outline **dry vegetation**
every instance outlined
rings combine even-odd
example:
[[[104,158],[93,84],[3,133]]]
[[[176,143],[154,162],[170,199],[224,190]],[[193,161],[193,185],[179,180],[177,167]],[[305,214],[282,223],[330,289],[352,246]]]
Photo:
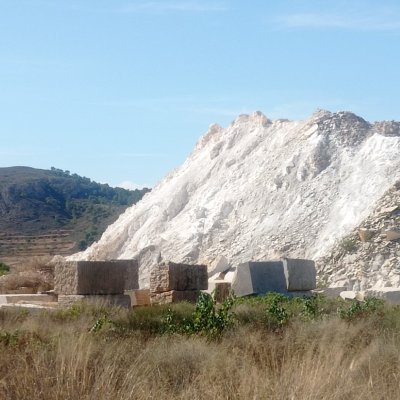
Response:
[[[207,335],[209,327],[194,333],[190,329],[185,333],[170,333],[193,323],[193,306],[182,304],[169,308],[160,306],[127,311],[96,306],[78,305],[68,310],[30,315],[23,313],[0,310],[0,399],[28,400],[151,399],[286,399],[290,400],[357,399],[398,399],[400,390],[400,309],[388,308],[378,302],[364,307],[319,299],[316,309],[316,302],[283,302],[279,300],[242,301],[232,306],[235,316],[229,315],[230,322],[216,335]]]
[[[51,262],[52,258],[51,256],[42,256],[40,257],[33,257],[25,261],[23,264],[14,266],[10,268],[10,272],[0,277],[0,293],[12,293],[21,290],[25,293],[35,293],[49,290],[54,288],[54,266]]]

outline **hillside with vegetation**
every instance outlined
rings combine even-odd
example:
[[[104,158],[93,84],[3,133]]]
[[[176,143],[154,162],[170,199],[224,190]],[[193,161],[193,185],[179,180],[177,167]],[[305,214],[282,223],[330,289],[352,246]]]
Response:
[[[36,169],[27,167],[0,168],[0,260],[11,259],[16,257],[39,256],[51,254],[70,254],[78,250],[82,250],[99,238],[107,226],[116,220],[119,215],[128,207],[138,202],[150,190],[145,188],[140,190],[128,190],[94,182],[88,178],[52,167],[51,170]]]

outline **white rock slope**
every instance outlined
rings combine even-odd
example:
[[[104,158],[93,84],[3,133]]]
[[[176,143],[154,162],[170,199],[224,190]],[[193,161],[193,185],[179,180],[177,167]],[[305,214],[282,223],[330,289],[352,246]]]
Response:
[[[400,122],[383,122],[371,124],[351,113],[318,111],[305,121],[269,120],[261,112],[239,116],[227,129],[213,124],[197,144],[194,150],[181,167],[171,173],[136,205],[128,209],[103,235],[100,241],[82,253],[71,257],[75,259],[102,259],[139,257],[142,287],[148,284],[149,270],[157,259],[209,264],[222,254],[232,266],[242,261],[273,259],[281,256],[318,258],[325,255],[336,239],[348,233],[367,216],[384,193],[399,179],[400,163],[399,151],[400,137]]]

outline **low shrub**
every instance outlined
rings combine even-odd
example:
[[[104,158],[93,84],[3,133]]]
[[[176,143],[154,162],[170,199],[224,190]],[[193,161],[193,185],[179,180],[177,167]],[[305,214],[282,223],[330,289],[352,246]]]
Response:
[[[7,274],[10,270],[10,267],[4,263],[2,262],[0,262],[0,276]]]
[[[355,252],[358,246],[357,241],[357,239],[353,236],[349,236],[344,238],[343,238],[339,244],[341,250],[343,254],[347,254]]]
[[[379,299],[373,298],[368,298],[363,302],[354,300],[349,303],[343,302],[338,308],[337,312],[339,317],[347,321],[353,321],[357,319],[364,318],[373,314],[378,313],[382,313],[384,306],[384,301]]]
[[[195,307],[195,309],[190,316],[180,321],[177,320],[172,310],[169,309],[165,319],[165,330],[167,333],[196,334],[200,334],[212,338],[216,338],[220,337],[224,330],[232,324],[234,315],[232,312],[232,308],[234,304],[234,297],[232,296],[228,297],[223,303],[218,305],[213,297],[206,293],[201,293]]]

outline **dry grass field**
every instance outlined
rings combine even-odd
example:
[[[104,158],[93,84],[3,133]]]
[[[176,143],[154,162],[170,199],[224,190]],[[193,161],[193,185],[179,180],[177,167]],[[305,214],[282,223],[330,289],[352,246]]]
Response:
[[[286,400],[398,399],[400,391],[400,309],[376,302],[365,305],[320,299],[308,301],[298,300],[286,301],[278,297],[268,296],[263,299],[235,301],[231,309],[229,304],[224,312],[207,302],[195,309],[192,305],[182,303],[169,308],[165,306],[144,307],[133,310],[111,309],[101,306],[77,305],[68,310],[30,314],[24,312],[0,310],[0,398],[10,400],[75,400],[181,399],[273,399]]]

